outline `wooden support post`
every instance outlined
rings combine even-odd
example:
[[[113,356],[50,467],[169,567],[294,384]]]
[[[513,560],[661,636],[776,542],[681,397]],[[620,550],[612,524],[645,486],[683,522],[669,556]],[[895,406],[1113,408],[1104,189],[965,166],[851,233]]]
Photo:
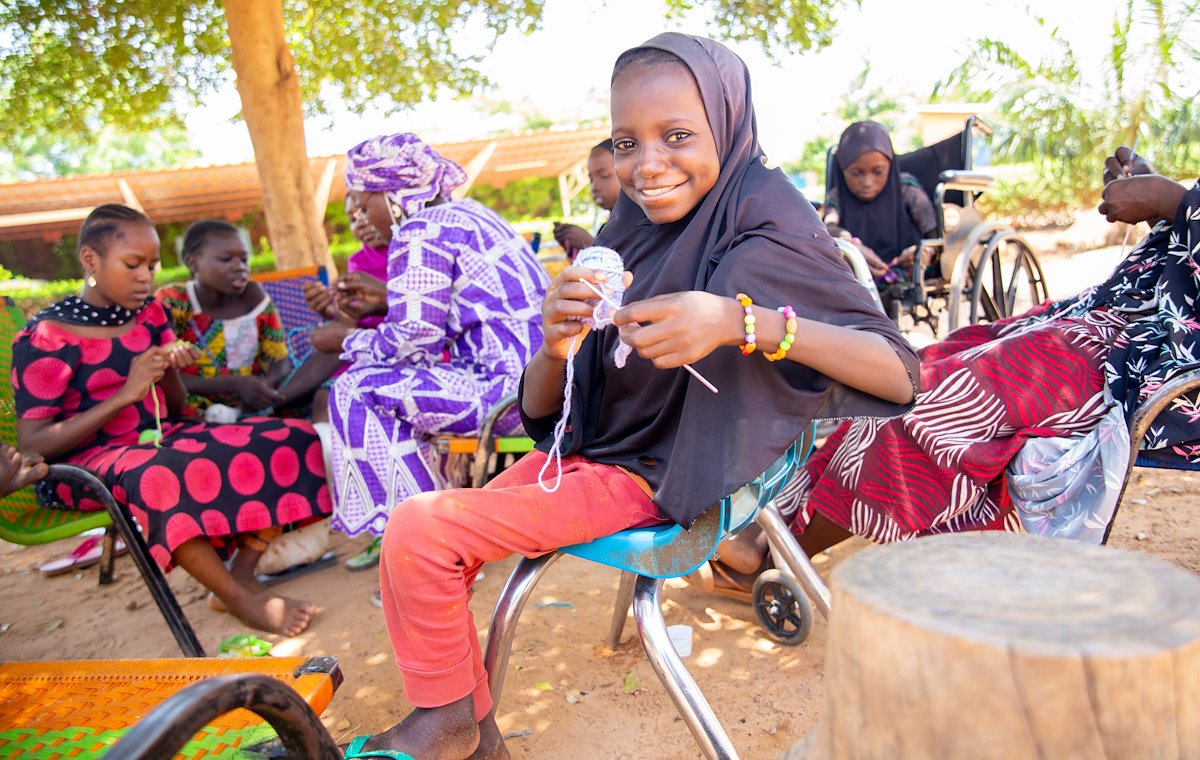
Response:
[[[122,177],[118,179],[118,185],[125,203],[128,206],[144,213],[145,209],[142,205],[126,179]]]
[[[844,562],[832,575],[833,602],[825,679],[825,705],[821,722],[785,756],[786,760],[842,758],[1167,758],[1200,757],[1200,578],[1150,556],[1065,541],[1010,534],[958,534],[868,549]]]
[[[480,174],[487,165],[499,145],[495,139],[488,143],[462,167],[467,175],[467,181],[452,191],[452,197],[456,200],[466,197],[471,188]]]

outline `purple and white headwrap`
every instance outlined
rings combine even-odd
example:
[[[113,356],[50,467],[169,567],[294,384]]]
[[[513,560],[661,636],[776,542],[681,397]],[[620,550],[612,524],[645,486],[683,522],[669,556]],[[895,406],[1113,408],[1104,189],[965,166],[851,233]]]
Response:
[[[390,204],[398,205],[408,217],[425,208],[427,203],[440,196],[449,199],[452,190],[466,182],[468,176],[459,165],[443,157],[412,133],[399,133],[392,135],[380,135],[358,144],[348,152],[346,164],[346,183],[348,189],[361,192],[379,192],[385,194]]]

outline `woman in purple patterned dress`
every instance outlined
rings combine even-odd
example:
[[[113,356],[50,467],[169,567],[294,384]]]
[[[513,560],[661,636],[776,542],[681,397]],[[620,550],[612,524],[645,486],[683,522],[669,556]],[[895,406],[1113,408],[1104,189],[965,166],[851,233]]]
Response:
[[[375,137],[351,149],[346,162],[346,182],[357,212],[390,239],[386,296],[350,275],[338,283],[338,300],[359,312],[369,303],[386,316],[374,330],[352,330],[342,340],[342,358],[352,364],[335,382],[330,398],[335,490],[334,527],[352,536],[367,530],[381,535],[391,510],[408,496],[445,486],[431,438],[435,434],[475,435],[488,408],[516,390],[521,372],[542,341],[541,304],[549,279],[525,241],[496,213],[471,199],[451,200],[451,191],[466,181],[465,172],[410,133]],[[511,433],[520,427],[515,413],[500,423],[498,433]]]

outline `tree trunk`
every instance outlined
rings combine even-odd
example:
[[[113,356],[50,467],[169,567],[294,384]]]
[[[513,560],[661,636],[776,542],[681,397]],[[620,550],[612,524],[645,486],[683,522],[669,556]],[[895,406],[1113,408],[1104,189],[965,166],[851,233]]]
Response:
[[[323,216],[316,213],[314,184],[308,159],[303,124],[303,110],[296,64],[284,40],[282,0],[225,0],[224,5],[232,51],[232,61],[244,117],[251,137],[264,198],[264,208],[268,233],[279,269],[330,263],[327,238],[322,224]]]
[[[1068,541],[1020,535],[955,534],[868,549],[847,560],[832,573],[833,602],[825,676],[825,708],[820,722],[784,760],[971,758],[1175,758],[1200,755],[1200,579],[1156,558]]]

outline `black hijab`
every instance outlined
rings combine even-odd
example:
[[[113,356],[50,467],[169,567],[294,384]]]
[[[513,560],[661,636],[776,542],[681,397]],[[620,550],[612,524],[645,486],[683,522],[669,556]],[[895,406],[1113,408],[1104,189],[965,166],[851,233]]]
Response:
[[[712,40],[667,32],[641,46],[667,51],[681,59],[697,81],[722,165],[716,184],[696,209],[677,222],[656,225],[623,193],[595,244],[618,250],[634,279],[623,300],[626,304],[659,294],[699,290],[730,297],[743,290],[762,307],[793,306],[800,317],[879,333],[891,342],[916,378],[917,357],[851,274],[813,208],[779,170],[766,170],[758,143],[747,68],[735,54]],[[736,347],[722,347],[692,365],[721,390],[716,396],[681,369],[660,370],[634,353],[624,368],[616,369],[612,358],[619,336],[614,328],[588,334],[575,359],[575,397],[564,454],[580,454],[596,462],[619,465],[646,478],[662,513],[688,527],[699,514],[767,469],[816,416],[897,416],[907,409],[835,384],[821,374],[791,361],[769,362],[759,353],[745,358]],[[555,418],[525,419],[526,429],[548,451]]]
[[[842,133],[835,156],[838,167],[835,178],[837,194],[838,225],[860,238],[865,244],[875,251],[884,262],[890,262],[906,248],[922,240],[922,233],[907,211],[903,203],[901,178],[888,132],[882,125],[872,121],[860,121],[851,125]],[[850,191],[843,173],[859,156],[871,151],[881,152],[890,161],[888,182],[879,195],[869,202],[862,201]]]

